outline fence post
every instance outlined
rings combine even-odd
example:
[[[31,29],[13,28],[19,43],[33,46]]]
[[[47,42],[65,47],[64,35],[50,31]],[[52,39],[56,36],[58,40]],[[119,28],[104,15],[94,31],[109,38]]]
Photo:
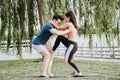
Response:
[[[103,53],[102,55],[103,52],[103,49],[102,48],[104,47],[101,47],[101,57],[103,57]]]
[[[115,59],[115,51],[113,46],[113,59]]]

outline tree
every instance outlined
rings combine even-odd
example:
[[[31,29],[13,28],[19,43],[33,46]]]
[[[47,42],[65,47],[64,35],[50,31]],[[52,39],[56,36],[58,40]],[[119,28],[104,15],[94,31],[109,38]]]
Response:
[[[34,28],[37,23],[36,20],[37,22],[36,18],[39,17],[35,15],[35,10],[36,8],[40,11],[39,12],[40,25],[41,29],[44,23],[44,22],[48,22],[49,19],[55,14],[59,14],[64,15],[67,11],[72,10],[74,11],[77,16],[79,27],[80,32],[84,32],[81,34],[89,35],[89,40],[90,40],[89,44],[91,48],[92,44],[92,34],[98,34],[100,38],[101,37],[103,37],[101,35],[105,34],[109,47],[114,46],[111,39],[117,38],[118,45],[120,45],[120,26],[119,28],[120,22],[120,0],[0,0],[0,42],[0,46],[3,41],[7,41],[7,51],[9,51],[10,44],[13,44],[16,49],[17,49],[18,53],[18,55],[21,55],[22,54],[21,50],[22,52],[21,44],[22,40],[26,40],[26,36],[30,41],[30,44],[34,35]],[[30,49],[31,49],[31,45],[30,45]],[[44,17],[45,14],[45,19]]]
[[[40,20],[40,23],[41,29],[44,24],[44,13],[43,4],[43,0],[37,0],[38,4],[39,17],[40,18],[39,22]]]
[[[34,9],[35,2],[33,1],[35,0],[1,0],[1,5],[0,9],[1,7],[0,11],[1,15],[0,17],[1,21],[0,25],[1,23],[0,30],[0,44],[4,41],[8,40],[7,41],[7,51],[9,51],[10,45],[13,44],[13,45],[17,50],[17,55],[21,56],[22,52],[21,53],[22,49],[21,47],[22,45],[22,40],[26,40],[26,36],[27,37],[30,39],[30,43],[31,43],[34,33],[34,29],[33,29],[35,25]]]

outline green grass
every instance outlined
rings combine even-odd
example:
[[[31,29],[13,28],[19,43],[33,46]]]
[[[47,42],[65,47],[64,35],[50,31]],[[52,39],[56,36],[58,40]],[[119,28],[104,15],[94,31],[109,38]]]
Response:
[[[34,77],[22,77],[25,75],[34,74],[32,75],[37,74],[39,74],[37,75],[41,74],[42,68],[42,63],[40,59],[33,59],[29,60],[20,60],[4,61],[0,61],[0,80],[120,80],[120,63],[116,63],[112,62],[113,63],[108,62],[104,62],[90,61],[84,61],[74,60],[74,61],[79,68],[82,73],[85,74],[96,74],[99,76],[93,76],[95,77],[91,76],[86,77],[70,78],[64,77],[50,78]],[[71,73],[72,71],[65,63],[63,59],[60,59],[56,58],[55,57],[54,62],[52,69],[52,72],[56,74],[57,75],[67,74],[67,75]]]

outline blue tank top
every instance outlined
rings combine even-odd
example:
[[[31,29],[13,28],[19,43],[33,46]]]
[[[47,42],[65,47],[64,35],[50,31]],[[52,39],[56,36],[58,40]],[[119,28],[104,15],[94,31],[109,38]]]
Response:
[[[55,27],[50,23],[48,23],[44,25],[42,29],[39,33],[36,38],[33,39],[32,44],[38,45],[42,45],[41,44],[43,45],[46,44],[46,43],[52,34],[52,33],[49,31]]]

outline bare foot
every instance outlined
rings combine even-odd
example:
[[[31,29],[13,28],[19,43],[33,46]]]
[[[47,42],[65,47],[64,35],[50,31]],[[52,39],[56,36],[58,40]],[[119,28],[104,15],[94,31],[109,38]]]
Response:
[[[51,77],[56,76],[54,74],[50,73],[47,74]]]
[[[42,76],[45,77],[49,77],[47,74],[43,73],[42,72]]]

